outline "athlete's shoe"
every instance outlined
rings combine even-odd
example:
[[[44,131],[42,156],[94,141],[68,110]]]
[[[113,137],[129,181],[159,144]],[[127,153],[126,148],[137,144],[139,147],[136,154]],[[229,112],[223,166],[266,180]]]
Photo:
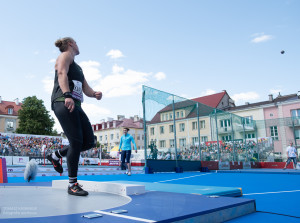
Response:
[[[63,168],[59,161],[60,160],[56,160],[52,158],[52,154],[48,154],[46,158],[51,162],[55,170],[59,173],[63,173]]]
[[[131,176],[131,172],[128,172],[127,175],[130,176]]]
[[[77,183],[74,184],[74,185],[70,187],[69,185],[68,189],[68,193],[71,195],[80,196],[87,196],[89,193],[81,188],[81,187],[82,186]]]

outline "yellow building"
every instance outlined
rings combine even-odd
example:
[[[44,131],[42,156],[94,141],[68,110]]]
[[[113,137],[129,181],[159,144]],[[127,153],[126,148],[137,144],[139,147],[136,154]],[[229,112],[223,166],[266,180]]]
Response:
[[[136,143],[136,145],[138,150],[144,149],[144,143],[143,124],[143,120],[136,115],[133,117],[129,118],[129,119],[124,116],[118,115],[118,116],[117,120],[113,120],[112,118],[107,118],[107,121],[103,120],[98,124],[94,124],[92,125],[94,132],[94,133],[97,137],[97,141],[99,142],[103,149],[109,152],[116,146],[119,146],[120,138],[123,134],[123,128],[128,128],[130,129],[129,134],[132,135]]]

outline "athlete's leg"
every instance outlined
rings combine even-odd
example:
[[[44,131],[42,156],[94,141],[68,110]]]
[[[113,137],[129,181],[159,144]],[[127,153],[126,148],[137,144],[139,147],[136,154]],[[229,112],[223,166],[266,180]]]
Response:
[[[76,106],[72,113],[65,107],[63,102],[56,102],[53,106],[55,114],[57,117],[61,125],[64,132],[69,140],[70,146],[66,147],[59,151],[61,156],[67,156],[68,173],[69,177],[70,184],[73,184],[77,182],[77,175],[79,158],[83,143],[83,138],[82,127],[80,119],[80,108]]]

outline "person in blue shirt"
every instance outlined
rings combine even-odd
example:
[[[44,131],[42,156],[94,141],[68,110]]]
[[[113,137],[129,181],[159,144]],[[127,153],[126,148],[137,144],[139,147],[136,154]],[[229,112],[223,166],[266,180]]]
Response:
[[[129,134],[128,135],[129,128],[124,128],[123,130],[124,136],[123,134],[120,140],[119,151],[119,153],[121,149],[122,150],[121,154],[121,158],[122,166],[125,162],[126,163],[128,168],[126,172],[127,175],[130,176],[131,176],[131,166],[130,162],[131,152],[131,142],[134,146],[135,151],[137,154],[137,149],[136,144],[133,137]]]

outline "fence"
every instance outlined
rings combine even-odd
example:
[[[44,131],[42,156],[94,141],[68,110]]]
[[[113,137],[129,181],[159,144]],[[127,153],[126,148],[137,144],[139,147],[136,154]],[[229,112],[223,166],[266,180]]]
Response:
[[[254,120],[248,117],[243,117],[221,110],[213,108],[201,103],[145,86],[143,86],[143,102],[145,142],[145,157],[155,160],[175,160],[177,165],[178,160],[202,161],[282,161],[282,154],[289,142],[294,142],[299,146],[299,128],[300,124],[299,117],[280,119]]]

